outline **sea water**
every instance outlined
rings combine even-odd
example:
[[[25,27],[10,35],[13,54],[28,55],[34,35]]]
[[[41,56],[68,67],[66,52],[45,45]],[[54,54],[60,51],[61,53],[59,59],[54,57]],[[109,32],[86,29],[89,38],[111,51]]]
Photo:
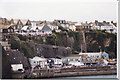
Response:
[[[101,79],[109,78],[113,78],[111,79],[116,78],[117,78],[117,75],[95,75],[93,76],[81,76],[69,77],[58,77],[61,78],[68,78],[66,79],[71,78],[78,78],[76,79],[81,78],[103,78]]]

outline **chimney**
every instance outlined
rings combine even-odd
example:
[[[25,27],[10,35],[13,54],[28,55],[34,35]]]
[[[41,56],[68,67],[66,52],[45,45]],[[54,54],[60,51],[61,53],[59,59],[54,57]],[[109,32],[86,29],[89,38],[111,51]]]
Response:
[[[46,20],[44,22],[46,25]]]
[[[109,24],[109,22],[106,23]]]
[[[95,20],[95,23],[99,22],[97,21],[99,20]]]
[[[110,22],[113,23],[113,21]]]
[[[103,23],[106,23],[106,21],[103,21]]]

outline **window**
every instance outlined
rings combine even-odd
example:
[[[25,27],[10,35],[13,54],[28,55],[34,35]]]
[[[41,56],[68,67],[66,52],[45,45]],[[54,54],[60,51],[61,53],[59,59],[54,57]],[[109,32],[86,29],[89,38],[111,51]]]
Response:
[[[75,61],[75,59],[72,60]]]
[[[11,29],[11,32],[13,32],[13,29]]]
[[[0,29],[0,33],[1,32],[4,30]]]
[[[14,26],[14,29],[17,29],[17,26]]]
[[[70,61],[70,59],[67,60]]]
[[[17,26],[17,29],[19,29],[19,26]]]
[[[10,29],[8,29],[8,32],[10,32]]]
[[[75,59],[75,61],[78,61],[78,59]]]
[[[8,47],[6,47],[6,50],[8,50]]]
[[[44,31],[41,32],[44,33]]]

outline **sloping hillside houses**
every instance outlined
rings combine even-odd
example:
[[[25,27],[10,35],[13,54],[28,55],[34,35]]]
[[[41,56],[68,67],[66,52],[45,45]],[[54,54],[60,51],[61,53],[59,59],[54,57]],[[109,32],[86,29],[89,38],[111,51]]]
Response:
[[[24,19],[26,20],[20,19],[14,19],[10,20],[10,21],[5,18],[1,18],[0,21],[0,31],[3,33],[13,33],[26,35],[30,34],[33,35],[48,34],[52,34],[52,30],[55,28],[58,29],[55,27],[51,28],[52,27],[45,24],[46,23],[40,24],[43,22],[38,23],[38,21],[32,21],[28,20]]]
[[[113,22],[114,21],[108,22],[105,21],[101,22],[97,21],[99,20],[95,20],[95,22],[88,22],[86,21],[85,23],[81,22],[82,23],[77,23],[70,21],[62,20],[46,21],[31,21],[28,19],[12,19],[0,18],[0,29],[2,33],[12,33],[26,35],[48,35],[52,34],[52,30],[56,30],[54,31],[59,32],[62,30],[59,30],[59,26],[61,26],[66,29],[68,30],[77,31],[86,30],[84,31],[95,30],[105,30],[106,32],[113,33],[117,33],[117,23]]]
[[[88,22],[83,23],[82,21],[81,23],[77,23],[75,24],[76,30],[77,31],[85,30],[88,31],[86,30],[91,30],[91,26],[92,27]]]
[[[112,22],[114,21],[108,22],[104,21],[102,22],[97,21],[99,20],[95,20],[95,22],[91,22],[87,23],[89,22],[82,23],[84,22],[78,23],[75,24],[76,30],[77,31],[86,30],[84,31],[95,30],[106,30],[106,32],[113,33],[117,33],[117,28],[116,23]]]
[[[69,30],[76,31],[76,28],[74,22],[70,21],[62,20],[54,20],[54,22],[55,22],[59,25],[57,26],[61,26],[67,29],[67,30],[71,29]]]
[[[45,35],[52,34],[52,30],[49,26],[45,24],[46,25],[40,26],[34,26],[30,29],[29,30],[30,33],[28,34],[35,35]]]
[[[30,20],[22,20],[18,19],[20,20],[17,19],[13,21],[15,21],[15,22],[13,27],[16,34],[17,33],[21,33],[22,32],[21,29],[25,26],[29,26],[30,28],[31,24]]]
[[[107,32],[111,33],[109,32],[116,33],[117,33],[117,26],[115,26],[112,20],[110,24],[110,22],[105,22],[107,21],[100,22],[97,20],[94,21],[96,22],[90,23],[92,25],[92,29],[99,30],[106,30],[106,32]]]

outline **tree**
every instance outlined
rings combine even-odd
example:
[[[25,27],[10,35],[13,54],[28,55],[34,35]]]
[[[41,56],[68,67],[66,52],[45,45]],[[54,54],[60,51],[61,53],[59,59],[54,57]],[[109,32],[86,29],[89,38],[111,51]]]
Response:
[[[58,27],[61,31],[65,31],[67,32],[69,31],[61,26],[58,26]]]
[[[27,40],[27,36],[19,35],[18,34],[18,38],[21,40],[26,41]]]

